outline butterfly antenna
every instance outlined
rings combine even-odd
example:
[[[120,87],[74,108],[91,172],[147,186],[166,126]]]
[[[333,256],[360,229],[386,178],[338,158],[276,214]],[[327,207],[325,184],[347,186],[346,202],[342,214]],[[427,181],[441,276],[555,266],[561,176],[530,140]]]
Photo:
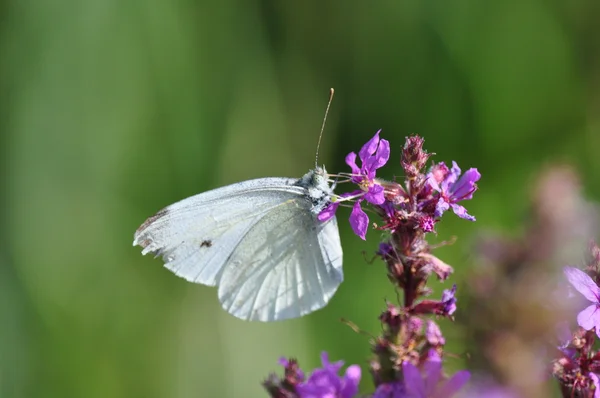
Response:
[[[330,107],[334,94],[334,90],[332,87],[330,90],[330,95],[329,99],[325,113],[321,129],[318,141],[315,160],[315,168],[319,167],[318,166],[318,160],[320,145],[325,125]]]

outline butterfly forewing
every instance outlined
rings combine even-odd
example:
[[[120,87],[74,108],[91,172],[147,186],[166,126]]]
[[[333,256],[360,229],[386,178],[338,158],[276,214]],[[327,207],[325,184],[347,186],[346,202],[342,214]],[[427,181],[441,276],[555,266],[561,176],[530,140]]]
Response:
[[[224,268],[218,291],[223,308],[235,316],[246,320],[273,321],[299,317],[323,307],[334,294],[343,278],[342,267],[342,253],[337,225],[335,218],[326,223],[319,222],[310,210],[310,202],[304,197],[297,197],[267,212],[247,231],[246,235],[233,252],[228,263]]]
[[[167,207],[148,219],[134,234],[134,244],[144,247],[142,253],[154,253],[163,257],[166,268],[189,281],[212,286],[217,285],[224,266],[229,262],[229,254],[233,252],[252,227],[263,215],[278,207],[285,201],[303,197],[304,189],[293,185],[297,180],[286,178],[265,178],[243,182],[206,192],[183,200]]]

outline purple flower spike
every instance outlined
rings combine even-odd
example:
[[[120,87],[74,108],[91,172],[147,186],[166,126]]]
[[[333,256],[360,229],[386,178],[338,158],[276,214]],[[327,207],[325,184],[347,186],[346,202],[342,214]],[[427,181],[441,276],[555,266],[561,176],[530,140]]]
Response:
[[[453,165],[451,170],[447,170],[447,168],[442,162],[429,175],[428,182],[432,188],[440,193],[435,212],[435,217],[441,217],[444,212],[451,208],[456,215],[466,220],[475,221],[475,217],[468,214],[466,208],[457,204],[459,201],[471,199],[477,188],[476,182],[481,178],[481,174],[474,168],[469,169],[459,178],[461,171],[457,163],[453,161]]]
[[[580,327],[584,328],[586,330],[596,329],[596,333],[600,338],[600,288],[589,275],[579,269],[572,267],[564,267],[564,273],[570,284],[586,298],[592,304],[580,312],[577,317],[577,321]]]
[[[443,381],[442,368],[441,359],[435,350],[432,349],[424,366],[424,375],[422,376],[418,368],[409,362],[403,362],[404,385],[406,392],[406,397],[417,398],[450,398],[462,388],[470,378],[470,373],[467,371],[459,371],[448,380]]]
[[[353,398],[358,392],[358,386],[361,376],[361,368],[357,365],[352,365],[347,368],[344,376],[340,377],[338,374],[344,362],[340,361],[333,364],[329,362],[327,353],[323,352],[321,356],[322,360],[323,368],[315,369],[306,382],[297,386],[296,390],[300,398],[322,398],[326,397],[339,398]]]

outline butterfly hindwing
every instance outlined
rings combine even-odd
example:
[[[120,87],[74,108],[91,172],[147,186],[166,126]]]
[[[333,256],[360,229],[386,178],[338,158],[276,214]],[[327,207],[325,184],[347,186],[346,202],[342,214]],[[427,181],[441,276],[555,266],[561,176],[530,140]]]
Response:
[[[235,249],[228,264],[224,269],[218,292],[223,308],[238,318],[249,320],[272,321],[299,317],[323,307],[331,298],[343,280],[342,265],[342,253],[337,225],[335,217],[324,224],[317,220],[316,215],[310,212],[309,204],[302,198],[297,198],[269,211],[249,229],[244,239]]]

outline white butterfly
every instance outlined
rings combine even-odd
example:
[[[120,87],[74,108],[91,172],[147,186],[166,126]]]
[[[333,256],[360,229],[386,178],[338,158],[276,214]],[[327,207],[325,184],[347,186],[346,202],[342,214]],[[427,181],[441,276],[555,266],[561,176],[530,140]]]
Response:
[[[283,178],[262,178],[234,184],[199,194],[170,205],[145,221],[135,233],[133,244],[143,247],[142,254],[151,253],[162,255],[166,268],[189,281],[218,287],[218,296],[223,308],[234,316],[245,320],[274,321],[299,317],[324,307],[334,294],[343,279],[341,247],[336,217],[321,223],[316,217],[334,198],[333,189],[328,183],[327,174],[324,168],[315,168],[299,179]]]

